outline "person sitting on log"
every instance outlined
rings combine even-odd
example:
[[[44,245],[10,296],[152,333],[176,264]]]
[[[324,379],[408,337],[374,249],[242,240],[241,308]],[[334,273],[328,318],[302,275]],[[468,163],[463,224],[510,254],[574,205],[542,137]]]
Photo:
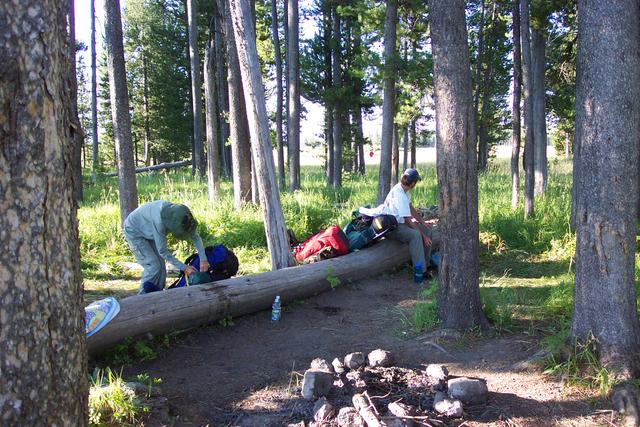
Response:
[[[167,234],[170,233],[175,237],[181,240],[191,240],[194,244],[200,257],[200,271],[205,272],[210,268],[202,241],[196,230],[197,222],[187,206],[159,200],[146,203],[140,206],[128,215],[124,223],[124,234],[129,245],[138,262],[144,269],[140,282],[139,295],[164,289],[166,280],[166,261],[185,273],[186,277],[197,271],[193,266],[187,266],[176,258],[167,246]]]
[[[412,204],[408,193],[413,189],[421,179],[417,169],[409,168],[402,175],[400,182],[391,189],[382,205],[372,209],[360,208],[360,213],[370,216],[375,216],[383,214],[389,214],[395,216],[399,226],[389,233],[387,237],[409,244],[409,247],[413,265],[422,265],[423,271],[426,273],[432,250],[436,249],[439,245],[440,241],[439,233],[425,221]]]

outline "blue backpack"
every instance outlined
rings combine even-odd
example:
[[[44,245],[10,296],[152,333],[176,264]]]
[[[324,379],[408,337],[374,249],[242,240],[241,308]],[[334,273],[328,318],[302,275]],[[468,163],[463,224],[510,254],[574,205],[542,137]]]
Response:
[[[184,263],[194,267],[198,272],[190,275],[189,280],[189,285],[195,285],[223,280],[227,279],[237,274],[239,266],[238,260],[236,256],[232,251],[221,244],[206,247],[205,250],[210,267],[207,272],[200,272],[200,259],[197,253],[193,254],[186,259]],[[168,289],[183,287],[187,285],[187,279],[182,271],[180,275]]]

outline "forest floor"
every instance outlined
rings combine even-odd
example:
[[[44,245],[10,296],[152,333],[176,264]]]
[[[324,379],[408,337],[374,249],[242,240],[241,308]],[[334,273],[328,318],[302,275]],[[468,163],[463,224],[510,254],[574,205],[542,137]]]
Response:
[[[155,360],[130,366],[124,370],[124,377],[144,374],[161,379],[161,392],[168,400],[169,414],[151,411],[145,419],[144,426],[286,426],[312,420],[313,404],[300,396],[301,377],[313,358],[321,357],[330,360],[355,351],[368,352],[379,347],[393,352],[396,367],[419,369],[430,363],[445,364],[451,374],[486,378],[490,394],[486,406],[467,408],[463,418],[449,421],[447,425],[484,426],[598,426],[617,424],[609,404],[593,391],[567,386],[562,380],[536,372],[516,372],[511,366],[536,352],[541,346],[541,337],[523,332],[484,336],[469,334],[455,340],[440,341],[416,333],[407,322],[422,289],[412,281],[408,269],[348,285],[342,285],[334,290],[303,301],[284,301],[282,320],[276,324],[269,321],[270,313],[265,311],[194,330],[180,336],[167,348],[161,350]]]

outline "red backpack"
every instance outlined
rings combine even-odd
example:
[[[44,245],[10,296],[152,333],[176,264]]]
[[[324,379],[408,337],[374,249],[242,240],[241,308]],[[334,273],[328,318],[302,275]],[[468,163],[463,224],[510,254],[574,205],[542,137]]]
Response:
[[[312,236],[302,243],[293,249],[294,254],[297,261],[301,262],[322,251],[323,254],[322,259],[337,257],[349,253],[348,239],[342,229],[337,225],[332,225],[327,228]]]

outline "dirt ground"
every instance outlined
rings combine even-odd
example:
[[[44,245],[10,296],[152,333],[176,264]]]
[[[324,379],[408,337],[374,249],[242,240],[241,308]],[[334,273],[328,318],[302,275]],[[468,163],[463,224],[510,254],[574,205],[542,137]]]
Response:
[[[299,393],[302,375],[313,358],[320,357],[330,360],[354,351],[368,352],[379,347],[393,352],[397,366],[415,369],[431,363],[445,364],[451,374],[486,378],[490,392],[488,404],[467,409],[463,420],[451,420],[450,425],[481,426],[596,426],[617,424],[608,405],[585,392],[564,387],[561,381],[536,373],[519,373],[510,368],[514,363],[527,358],[539,348],[538,338],[520,334],[490,338],[464,337],[455,341],[438,341],[413,334],[402,318],[414,304],[419,290],[406,270],[389,276],[378,277],[350,285],[342,285],[334,290],[303,301],[283,301],[283,313],[281,322],[271,323],[267,311],[232,320],[233,326],[211,325],[184,335],[168,349],[162,350],[154,361],[125,369],[125,375],[145,373],[162,379],[162,392],[169,400],[170,416],[161,417],[151,413],[144,425],[203,426],[285,426],[311,420],[313,403],[303,400]]]

